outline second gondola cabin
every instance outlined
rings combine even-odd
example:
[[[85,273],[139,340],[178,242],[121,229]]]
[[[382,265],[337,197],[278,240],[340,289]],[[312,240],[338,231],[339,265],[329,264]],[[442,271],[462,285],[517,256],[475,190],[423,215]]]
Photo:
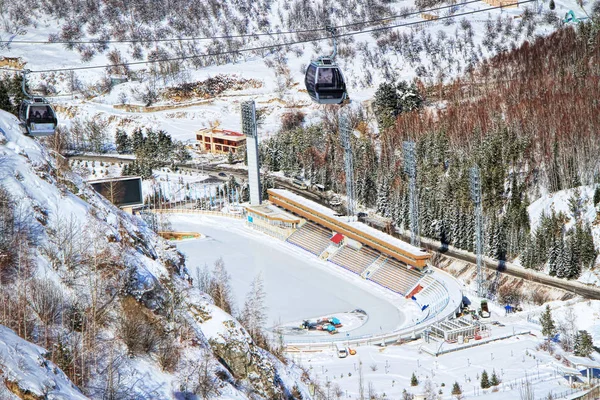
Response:
[[[45,136],[49,136],[54,134],[57,126],[57,118],[54,110],[48,101],[42,97],[34,97],[22,101],[19,111],[19,118],[27,134],[34,137]]]
[[[324,57],[313,61],[311,63],[307,69],[305,77],[305,82],[306,88],[312,100],[320,104],[342,104],[347,97],[346,86],[341,70],[330,57]]]

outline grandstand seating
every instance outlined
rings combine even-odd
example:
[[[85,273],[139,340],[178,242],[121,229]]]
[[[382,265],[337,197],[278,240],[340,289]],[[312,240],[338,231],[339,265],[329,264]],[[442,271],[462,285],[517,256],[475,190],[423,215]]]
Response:
[[[430,276],[425,276],[419,283],[425,288],[419,293],[415,296],[418,303],[422,305],[428,304],[432,305],[437,303],[439,300],[449,296],[446,289],[441,282],[437,280]]]
[[[359,251],[347,246],[344,246],[328,260],[335,264],[345,268],[359,275],[371,264],[379,257],[378,253],[364,246]]]
[[[330,231],[317,225],[307,221],[303,226],[296,230],[293,234],[288,237],[287,241],[300,247],[318,256],[330,245],[331,232]]]
[[[396,260],[392,259],[388,259],[388,261],[378,269],[374,273],[370,275],[368,279],[404,296],[411,289],[412,289],[423,276],[423,273],[415,270],[410,270]]]

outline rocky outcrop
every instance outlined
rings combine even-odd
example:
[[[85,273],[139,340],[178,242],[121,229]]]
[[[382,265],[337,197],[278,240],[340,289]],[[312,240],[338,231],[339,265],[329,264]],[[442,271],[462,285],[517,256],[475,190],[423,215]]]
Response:
[[[214,353],[222,364],[229,370],[233,377],[239,380],[246,381],[251,385],[258,395],[264,398],[271,399],[277,399],[283,396],[276,370],[273,364],[263,350],[254,344],[249,336],[239,324],[232,320],[227,320],[222,322],[224,329],[214,337],[209,339],[209,343]]]

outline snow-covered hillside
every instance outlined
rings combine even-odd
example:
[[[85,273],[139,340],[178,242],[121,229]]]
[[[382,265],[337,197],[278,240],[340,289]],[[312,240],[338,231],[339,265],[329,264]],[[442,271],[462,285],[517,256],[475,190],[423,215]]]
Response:
[[[443,20],[414,25],[424,21],[414,0],[400,2],[347,0],[307,2],[278,0],[255,2],[221,1],[182,6],[184,2],[156,2],[154,14],[142,6],[113,5],[109,7],[99,2],[79,2],[45,10],[36,5],[23,17],[17,12],[22,1],[11,2],[1,37],[12,40],[3,55],[21,58],[31,70],[67,69],[63,71],[30,74],[31,86],[58,95],[52,101],[65,106],[60,115],[63,123],[72,118],[103,118],[121,122],[125,126],[148,126],[165,129],[177,139],[191,139],[195,130],[220,120],[225,129],[240,130],[239,101],[254,97],[266,114],[261,134],[276,132],[285,110],[301,108],[313,119],[320,108],[311,104],[304,90],[304,70],[312,58],[331,52],[331,40],[302,43],[266,51],[254,51],[159,64],[135,65],[125,69],[119,67],[79,70],[69,73],[68,68],[97,66],[200,54],[222,52],[306,40],[307,34],[278,35],[274,32],[322,28],[326,25],[351,25],[340,30],[339,34],[368,31],[340,39],[338,60],[344,71],[351,98],[358,102],[369,100],[380,83],[387,80],[419,78],[429,84],[461,75],[466,69],[487,57],[512,48],[539,35],[546,35],[562,24],[562,16],[570,9],[583,18],[592,6],[586,2],[582,11],[574,0],[557,0],[553,12],[542,2],[486,11],[490,6],[483,2],[463,2],[455,5],[437,4],[440,10],[426,13]],[[114,104],[144,105],[144,95],[156,91],[158,104],[167,103],[160,95],[163,88],[201,81],[219,74],[254,80],[260,85],[240,91],[227,91],[201,105],[146,114],[112,109]],[[204,37],[209,39],[150,43],[64,44],[57,43],[43,45],[23,42],[55,40],[71,41],[102,40],[146,40],[191,36]],[[115,73],[124,73],[136,80],[117,86],[107,95],[107,77]],[[384,16],[397,16],[382,23],[389,25],[412,25],[369,33],[369,29],[380,28]],[[256,33],[272,32],[272,35],[244,36],[227,40],[217,38],[223,35],[245,35]],[[89,19],[91,14],[105,15],[106,28]],[[356,22],[372,20],[380,22],[361,25]],[[90,102],[81,102],[81,97],[96,97]],[[324,36],[324,32],[311,32],[312,37]],[[142,22],[133,25],[132,18]]]
[[[46,351],[42,348],[24,340],[5,327],[0,326],[0,371],[5,385],[0,385],[0,398],[5,399],[22,398],[28,395],[32,398],[67,399],[77,400],[86,398],[72,383],[56,365],[46,359]]]
[[[296,383],[288,374],[280,361],[255,345],[242,327],[234,318],[212,305],[212,300],[191,285],[182,256],[170,245],[155,234],[139,218],[124,213],[99,196],[59,158],[55,158],[35,140],[22,135],[16,117],[0,111],[0,275],[0,301],[3,305],[0,321],[0,333],[0,375],[8,390],[16,393],[28,390],[37,395],[48,393],[49,398],[104,398],[124,395],[142,398],[179,398],[209,392],[223,399],[247,399],[251,391],[264,398],[275,398],[289,392]],[[220,332],[227,332],[228,342],[224,344],[213,339]]]

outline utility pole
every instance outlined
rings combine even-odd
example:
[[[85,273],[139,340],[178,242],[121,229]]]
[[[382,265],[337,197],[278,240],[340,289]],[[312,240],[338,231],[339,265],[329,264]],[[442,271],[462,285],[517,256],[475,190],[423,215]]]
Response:
[[[241,103],[242,125],[242,131],[246,137],[246,141],[248,162],[248,176],[250,192],[250,204],[254,206],[262,204],[261,203],[260,176],[258,152],[258,143],[256,117],[255,101],[252,100]]]
[[[350,139],[353,131],[349,119],[346,114],[340,112],[339,117],[339,124],[340,136],[344,150],[345,171],[346,177],[347,212],[348,217],[352,218],[355,214],[355,196],[354,185],[353,162],[353,157]]]
[[[481,182],[480,171],[478,166],[473,166],[470,171],[471,195],[474,204],[475,226],[475,248],[477,259],[477,276],[476,280],[477,286],[477,295],[484,298],[483,278],[482,274],[483,254],[483,228],[482,205]]]
[[[404,166],[404,172],[409,176],[409,216],[411,236],[411,244],[416,247],[420,247],[419,215],[416,180],[416,147],[415,142],[409,141],[403,142]]]

